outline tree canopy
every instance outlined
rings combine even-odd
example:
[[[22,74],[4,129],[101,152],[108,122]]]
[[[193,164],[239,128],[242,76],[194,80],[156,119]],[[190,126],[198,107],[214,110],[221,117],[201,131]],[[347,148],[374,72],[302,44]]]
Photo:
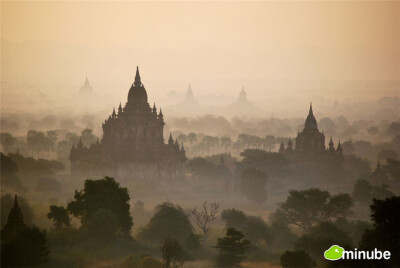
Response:
[[[228,228],[226,231],[226,236],[218,239],[217,245],[215,247],[219,250],[219,254],[217,255],[216,262],[216,267],[238,267],[241,261],[242,261],[246,258],[245,253],[249,249],[250,241],[246,240],[243,233],[233,228]]]
[[[351,198],[348,194],[339,194],[331,196],[329,192],[321,190],[317,188],[310,188],[312,189],[298,191],[294,190],[290,191],[288,196],[285,202],[280,204],[280,208],[276,211],[284,217],[289,224],[293,224],[299,227],[305,232],[309,231],[311,227],[317,223],[340,217],[346,217],[352,214],[351,207],[353,206],[353,202]]]
[[[193,246],[187,244],[196,236],[193,232],[193,227],[189,219],[189,217],[183,210],[180,206],[174,205],[170,203],[164,203],[157,206],[155,215],[151,219],[148,225],[143,228],[138,235],[139,238],[149,242],[159,244],[166,238],[176,239],[187,247]],[[196,244],[200,243],[198,241],[192,241]]]
[[[70,202],[68,205],[68,210],[71,214],[80,219],[83,226],[87,226],[93,218],[92,216],[100,209],[105,209],[111,211],[116,217],[118,221],[118,227],[124,232],[129,232],[133,224],[132,218],[129,211],[130,207],[129,202],[130,199],[127,188],[121,187],[119,183],[116,182],[114,178],[106,177],[104,179],[96,180],[86,180],[84,184],[84,189],[75,192],[75,200]]]
[[[269,226],[259,217],[246,215],[245,213],[239,210],[233,209],[226,209],[221,214],[222,221],[223,220],[228,228],[231,227],[246,234],[247,239],[249,239],[253,244],[264,243],[269,244],[273,239],[273,235],[271,231]]]

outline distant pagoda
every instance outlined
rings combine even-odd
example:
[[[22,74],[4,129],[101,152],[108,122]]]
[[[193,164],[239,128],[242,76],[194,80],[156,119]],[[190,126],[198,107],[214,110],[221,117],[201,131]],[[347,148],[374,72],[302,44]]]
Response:
[[[82,87],[80,88],[79,93],[81,95],[88,96],[93,94],[93,89],[89,82],[88,77],[86,77],[85,81]]]

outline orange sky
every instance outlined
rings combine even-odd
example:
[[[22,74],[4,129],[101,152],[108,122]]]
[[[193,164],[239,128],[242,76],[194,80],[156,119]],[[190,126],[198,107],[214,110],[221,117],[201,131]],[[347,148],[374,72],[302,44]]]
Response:
[[[2,80],[43,82],[49,79],[54,83],[81,82],[86,74],[99,83],[110,84],[120,81],[122,85],[131,80],[136,64],[147,70],[147,82],[156,87],[181,88],[190,82],[199,88],[211,87],[226,88],[237,85],[238,89],[245,83],[257,88],[257,81],[280,79],[386,79],[391,80],[400,78],[400,2],[367,1],[313,2],[160,2],[100,2],[96,1],[80,2],[13,2],[1,1],[1,39],[10,42],[2,47]],[[38,51],[37,44],[43,44],[42,51]]]

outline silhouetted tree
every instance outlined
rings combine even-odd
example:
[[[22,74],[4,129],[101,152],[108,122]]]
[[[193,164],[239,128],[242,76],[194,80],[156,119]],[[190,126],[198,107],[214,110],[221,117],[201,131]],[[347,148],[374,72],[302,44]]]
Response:
[[[177,239],[180,242],[187,248],[195,248],[199,246],[198,238],[193,240],[195,236],[193,232],[193,227],[189,219],[188,215],[184,213],[183,209],[170,203],[164,203],[157,206],[155,215],[151,219],[148,225],[141,230],[138,235],[139,239],[158,244],[165,238]]]
[[[265,148],[270,151],[274,149],[275,147],[276,141],[275,137],[271,135],[267,135],[264,139]]]
[[[91,129],[84,129],[81,134],[82,139],[82,143],[87,147],[90,147],[90,145],[95,144],[97,141],[98,137],[93,134],[93,130]]]
[[[169,238],[165,238],[161,246],[161,251],[163,258],[163,267],[166,268],[174,268],[183,267],[184,259],[184,254],[183,249],[181,244],[178,240]]]
[[[222,220],[224,221],[227,228],[232,227],[239,231],[240,231],[246,234],[247,239],[249,239],[252,244],[270,244],[273,240],[273,234],[269,226],[259,217],[247,215],[243,212],[239,210],[233,209],[227,209],[222,212],[221,215]],[[281,237],[278,238],[281,239]]]
[[[45,147],[46,141],[46,135],[42,132],[41,131],[29,130],[27,134],[27,145],[28,147],[31,151],[33,157],[33,152],[35,152],[39,157],[39,153],[42,152]]]
[[[200,178],[214,178],[217,174],[217,166],[213,163],[201,157],[196,157],[194,158],[189,160],[186,164],[186,166],[187,170],[191,172],[195,177]]]
[[[4,151],[4,153],[8,153],[12,151],[16,142],[16,139],[9,133],[2,133],[4,132],[0,133],[1,146],[3,147]]]
[[[374,199],[372,205],[370,206],[371,210],[371,219],[373,222],[374,229],[365,231],[360,243],[360,248],[366,250],[373,250],[377,248],[382,251],[387,250],[391,252],[391,256],[389,260],[382,260],[376,261],[377,267],[384,267],[383,261],[390,267],[400,267],[400,254],[399,256],[400,249],[400,196],[394,196],[383,200]]]
[[[219,204],[217,203],[210,203],[210,208],[208,208],[207,203],[207,201],[205,201],[202,206],[202,208],[199,212],[196,207],[191,211],[195,218],[195,222],[198,227],[202,230],[203,234],[203,245],[205,245],[207,240],[209,230],[208,225],[208,224],[216,219],[216,215],[218,212]]]
[[[226,236],[222,238],[218,238],[218,241],[215,247],[220,251],[216,259],[216,267],[240,267],[240,263],[246,258],[245,253],[249,248],[250,242],[244,238],[243,232],[238,231],[233,228],[228,228],[226,232]]]
[[[50,207],[50,211],[47,215],[48,219],[52,220],[53,222],[54,228],[57,230],[62,230],[65,228],[70,226],[70,218],[67,209],[62,206],[58,206],[52,205]]]
[[[370,204],[374,198],[380,199],[384,199],[390,197],[394,195],[394,193],[393,193],[386,188],[388,187],[384,185],[378,186],[374,186],[370,184],[367,180],[363,179],[358,179],[354,184],[352,195],[355,201],[361,204]]]
[[[58,161],[52,160],[39,159],[35,159],[31,157],[25,157],[19,154],[9,154],[9,157],[17,164],[18,168],[18,175],[22,177],[50,177],[54,175],[59,171],[64,170],[64,165]]]
[[[232,142],[231,138],[229,136],[225,136],[220,139],[222,147],[223,145],[224,147],[225,154],[227,151],[227,149],[230,145],[231,147]]]
[[[294,190],[290,191],[286,201],[280,205],[280,208],[276,211],[279,213],[284,217],[285,217],[288,223],[296,225],[306,232],[316,223],[340,217],[345,217],[351,214],[351,207],[353,206],[353,202],[351,198],[348,194],[340,194],[331,196],[329,192],[321,190],[317,188],[311,188],[311,189],[299,191]]]
[[[46,151],[49,153],[50,152],[54,152],[56,148],[57,140],[58,136],[56,132],[57,131],[47,131],[46,135],[45,150]]]
[[[110,210],[115,216],[117,218],[118,226],[123,232],[128,233],[132,226],[133,225],[132,218],[129,211],[130,207],[129,202],[130,199],[127,188],[121,187],[119,183],[116,182],[114,178],[106,177],[104,179],[96,180],[86,180],[84,184],[84,189],[79,191],[75,190],[75,200],[70,202],[68,205],[68,211],[73,215],[81,220],[81,224],[85,226],[92,223],[90,223],[93,218],[92,216],[100,209]]]
[[[18,176],[17,175],[18,167],[17,169],[17,164],[11,158],[7,156],[2,153],[0,153],[0,172],[1,186],[4,188],[8,188],[16,190],[20,190],[23,189],[22,185],[20,184],[20,180]]]
[[[103,238],[106,240],[108,240],[114,236],[119,228],[121,228],[117,217],[112,211],[108,209],[100,208],[95,212],[91,215],[87,226],[89,231],[95,236]]]
[[[337,227],[333,224],[328,222],[322,222],[317,225],[311,228],[309,233],[306,234],[299,238],[295,243],[295,248],[298,250],[303,250],[310,254],[313,259],[318,260],[323,260],[323,252],[331,246],[334,245],[339,245],[345,248],[351,248],[352,242],[349,236],[342,230]]]
[[[378,128],[374,126],[372,127],[371,127],[367,129],[367,133],[372,136],[374,136],[378,134],[379,132],[379,128]]]
[[[395,136],[400,135],[400,122],[392,122],[389,126],[386,132],[387,135],[391,136]]]
[[[197,141],[197,137],[195,133],[189,133],[187,137],[188,142],[189,141],[191,148],[192,150],[193,144],[193,143]]]

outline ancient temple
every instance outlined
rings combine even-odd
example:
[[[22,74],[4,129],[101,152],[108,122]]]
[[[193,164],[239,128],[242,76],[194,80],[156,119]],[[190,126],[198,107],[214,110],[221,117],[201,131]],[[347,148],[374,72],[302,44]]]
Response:
[[[17,195],[15,195],[15,197],[14,204],[9,213],[7,222],[4,226],[1,232],[2,236],[2,239],[6,239],[14,236],[21,231],[28,227],[24,224],[23,217],[23,216],[17,200]]]
[[[135,80],[129,91],[127,101],[123,107],[120,102],[117,110],[114,108],[111,114],[104,122],[102,126],[103,130],[103,136],[101,140],[89,148],[85,148],[80,140],[77,146],[72,147],[70,154],[71,170],[72,175],[97,173],[101,176],[114,176],[118,178],[137,179],[165,179],[169,178],[176,179],[184,177],[183,164],[186,159],[184,147],[179,145],[177,141],[170,136],[166,145],[163,137],[164,119],[161,107],[158,112],[155,103],[152,109],[148,102],[147,91],[142,83],[138,67],[136,73]]]
[[[318,152],[325,151],[325,137],[323,133],[319,131],[316,120],[313,114],[312,106],[310,103],[309,113],[305,122],[305,126],[302,132],[299,132],[296,138],[296,142],[295,149],[296,151],[305,152]]]
[[[88,96],[92,94],[93,94],[93,89],[89,82],[88,78],[86,77],[85,81],[82,87],[80,88],[79,93],[81,95]]]
[[[293,150],[293,144],[291,139],[289,139],[286,149],[284,146],[283,142],[280,144],[279,153],[290,153],[292,152],[310,155],[314,155],[320,153],[324,154],[328,153],[332,155],[337,155],[341,159],[343,159],[343,152],[341,147],[340,140],[336,150],[334,147],[334,143],[331,136],[328,146],[328,149],[326,149],[325,144],[325,137],[324,133],[319,131],[316,119],[313,113],[312,104],[310,104],[309,113],[306,119],[304,128],[302,132],[298,132],[297,136],[295,140],[295,146]]]
[[[189,107],[198,106],[198,103],[195,97],[194,96],[193,92],[191,88],[191,87],[190,83],[184,99],[183,104],[187,105]]]

